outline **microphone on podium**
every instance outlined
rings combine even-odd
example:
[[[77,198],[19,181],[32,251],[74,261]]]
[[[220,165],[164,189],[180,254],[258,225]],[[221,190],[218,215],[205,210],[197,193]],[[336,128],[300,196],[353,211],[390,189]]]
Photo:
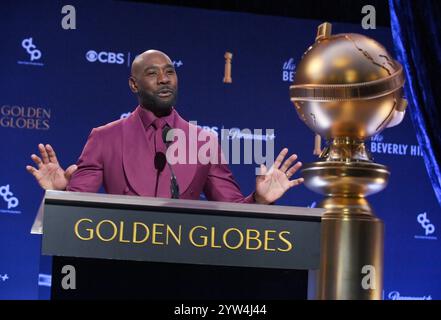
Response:
[[[170,164],[167,160],[165,155],[164,154],[164,159],[167,164],[168,164],[171,174],[171,181],[170,186],[171,194],[171,198],[175,199],[179,199],[179,186],[176,177]],[[162,135],[162,137],[163,141],[166,146],[167,149],[171,143],[170,141],[167,141],[167,135],[170,130],[172,130],[172,128],[167,125],[163,128]],[[165,167],[165,162],[164,165]]]
[[[166,155],[162,152],[156,152],[154,159],[154,166],[157,171],[156,183],[155,188],[155,198],[157,195],[159,179],[159,176],[160,174],[163,170],[165,166],[166,162]]]

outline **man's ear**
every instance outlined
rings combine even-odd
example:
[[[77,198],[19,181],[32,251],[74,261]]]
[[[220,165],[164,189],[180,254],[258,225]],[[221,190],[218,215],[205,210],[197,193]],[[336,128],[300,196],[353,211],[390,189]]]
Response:
[[[137,93],[138,91],[138,86],[137,86],[135,78],[132,76],[130,76],[129,79],[128,83],[131,91],[134,93]]]

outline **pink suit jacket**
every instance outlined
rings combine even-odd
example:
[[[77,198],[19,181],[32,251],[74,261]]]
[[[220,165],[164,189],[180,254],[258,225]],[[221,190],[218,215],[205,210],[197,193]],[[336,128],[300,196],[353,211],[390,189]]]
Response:
[[[67,191],[90,192],[97,193],[102,185],[108,194],[155,196],[156,171],[154,164],[154,152],[152,152],[152,141],[147,141],[144,131],[144,127],[140,115],[140,105],[130,116],[93,129],[88,138],[87,142],[77,163],[78,168],[72,176],[67,187]],[[175,174],[179,185],[181,199],[198,199],[203,191],[207,199],[217,201],[253,203],[254,201],[252,194],[247,197],[243,196],[230,170],[226,164],[201,164],[198,160],[197,164],[176,164],[172,165]],[[174,109],[174,128],[178,128],[184,131],[188,143],[189,131],[191,126],[199,133],[200,129],[181,118]],[[170,198],[169,192],[163,193],[159,197]],[[169,184],[169,180],[163,181],[159,182]]]

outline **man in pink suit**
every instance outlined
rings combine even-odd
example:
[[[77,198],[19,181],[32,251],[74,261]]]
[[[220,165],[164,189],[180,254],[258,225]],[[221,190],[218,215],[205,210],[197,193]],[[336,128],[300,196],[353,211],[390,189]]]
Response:
[[[203,191],[208,200],[267,204],[272,203],[282,196],[288,189],[301,183],[303,179],[289,180],[301,166],[300,162],[294,163],[298,156],[294,155],[283,161],[288,152],[286,148],[282,150],[269,170],[262,164],[261,173],[256,179],[256,191],[247,197],[243,196],[227,165],[223,163],[179,163],[168,166],[162,165],[163,170],[157,170],[155,163],[158,153],[166,153],[166,147],[161,137],[166,127],[183,131],[189,144],[189,131],[193,129],[200,133],[201,129],[181,118],[175,108],[177,96],[178,80],[173,64],[168,56],[160,51],[150,50],[138,56],[133,62],[129,82],[130,89],[137,95],[139,104],[129,117],[93,129],[76,165],[72,165],[65,171],[60,167],[54,149],[49,145],[39,145],[40,157],[34,154],[30,157],[38,167],[27,166],[26,168],[36,179],[42,188],[47,189],[86,192],[97,192],[103,185],[106,192],[112,194],[151,196],[171,198],[170,185],[173,171],[179,188],[179,199],[198,199]]]

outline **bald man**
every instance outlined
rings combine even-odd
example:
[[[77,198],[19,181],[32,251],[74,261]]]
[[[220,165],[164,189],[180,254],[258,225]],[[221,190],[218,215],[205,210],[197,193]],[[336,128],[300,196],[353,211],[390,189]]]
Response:
[[[243,196],[227,165],[222,163],[179,163],[164,167],[160,171],[155,164],[157,154],[165,151],[166,147],[161,137],[164,129],[168,127],[182,130],[188,140],[190,130],[197,130],[198,134],[201,130],[180,117],[175,108],[178,89],[178,78],[171,59],[164,53],[156,50],[148,50],[136,57],[132,64],[129,85],[132,92],[136,94],[139,104],[129,117],[93,129],[76,165],[72,165],[65,172],[59,164],[54,149],[49,145],[39,144],[40,157],[34,154],[30,157],[38,167],[26,166],[27,170],[34,176],[43,189],[88,192],[97,192],[102,185],[107,193],[112,194],[151,196],[167,198],[171,197],[170,183],[173,170],[179,187],[179,199],[199,199],[202,191],[208,200],[235,202],[269,204],[277,200],[290,188],[302,183],[303,179],[290,179],[301,166],[301,162],[296,162],[297,156],[293,154],[285,160],[288,150],[284,147],[269,170],[262,165],[262,175],[257,176],[255,192],[246,197]]]

